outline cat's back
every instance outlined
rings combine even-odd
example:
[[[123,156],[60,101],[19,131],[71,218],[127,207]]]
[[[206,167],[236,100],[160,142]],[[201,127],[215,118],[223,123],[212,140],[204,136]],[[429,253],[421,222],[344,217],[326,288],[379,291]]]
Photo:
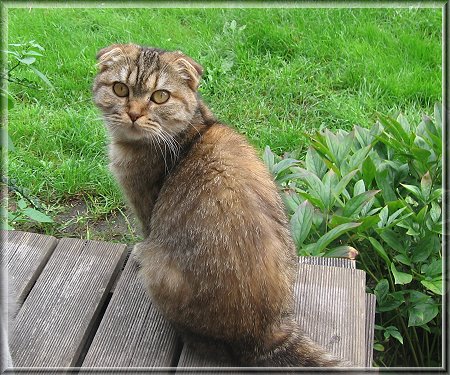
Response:
[[[208,323],[204,328],[212,338],[224,335],[229,339],[244,335],[257,335],[276,317],[290,308],[295,262],[295,253],[281,199],[270,174],[254,150],[242,136],[226,126],[218,124],[210,127],[196,142],[177,167],[167,178],[162,187],[153,212],[151,233],[148,240],[151,244],[157,244],[159,263],[168,262],[172,273],[183,274],[184,283],[178,280],[177,284],[190,285],[192,292],[183,291],[183,295],[191,295],[189,304],[197,315],[200,310],[206,312],[197,319],[191,315],[187,318],[171,317],[175,321],[202,325],[221,311],[227,318],[220,322]],[[173,286],[165,270],[163,287],[154,288],[154,297],[166,301],[167,315],[176,310],[168,301],[169,296],[165,291]]]
[[[275,280],[291,272],[295,251],[282,201],[272,177],[252,146],[247,142],[245,138],[226,125],[214,124],[205,131],[177,167],[168,177],[162,187],[157,201],[152,219],[153,233],[161,240],[180,233],[173,247],[174,253],[189,248],[195,264],[195,253],[202,257],[207,253],[218,260],[222,256],[232,269],[246,264],[251,268],[267,269],[266,278],[272,274]],[[219,261],[217,265],[218,269],[226,265]]]
[[[269,217],[282,225],[286,225],[283,205],[272,177],[253,148],[244,137],[226,125],[214,124],[207,129],[192,146],[190,150],[166,181],[161,191],[159,200],[163,200],[166,196],[172,200],[176,194],[184,200],[186,207],[191,206],[191,208],[203,206],[211,212],[222,209],[224,214],[233,215],[242,214],[248,218],[260,215]]]

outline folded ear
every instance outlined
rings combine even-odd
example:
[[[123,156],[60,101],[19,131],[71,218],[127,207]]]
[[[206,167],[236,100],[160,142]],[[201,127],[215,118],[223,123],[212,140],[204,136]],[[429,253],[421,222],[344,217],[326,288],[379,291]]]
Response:
[[[139,47],[135,45],[131,44],[114,44],[102,49],[97,53],[96,57],[98,61],[97,65],[99,66],[101,72],[106,69],[119,61],[126,59],[126,57],[135,54],[139,53]]]
[[[192,90],[197,90],[199,83],[201,77],[203,73],[203,67],[191,58],[185,55],[180,51],[170,52],[172,62],[175,68],[182,78],[187,81]]]

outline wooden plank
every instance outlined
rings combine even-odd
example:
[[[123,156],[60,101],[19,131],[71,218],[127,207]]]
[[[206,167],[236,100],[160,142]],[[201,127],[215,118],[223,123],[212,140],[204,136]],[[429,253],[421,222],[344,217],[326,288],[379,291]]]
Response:
[[[181,348],[174,330],[155,308],[137,276],[137,265],[132,256],[127,263],[103,318],[88,352],[82,366],[87,367],[165,367],[175,365],[174,360],[178,355]]]
[[[215,368],[222,367],[233,367],[238,365],[233,361],[225,348],[218,345],[214,347],[208,347],[199,343],[194,344],[186,343],[183,347],[178,364],[178,368],[185,368],[196,367],[194,368],[211,367]]]
[[[56,246],[58,241],[55,237],[18,231],[1,231],[2,244],[2,248],[6,248],[6,261],[10,286],[14,292],[18,305],[22,304],[24,299],[29,292],[45,265]]]
[[[375,324],[375,319],[376,297],[374,294],[366,294],[366,319],[365,323],[366,337],[366,360],[365,367],[372,367],[373,355],[374,328]]]
[[[304,264],[318,265],[329,266],[339,267],[350,268],[356,269],[356,264],[355,260],[344,258],[319,257],[313,256],[299,256],[299,263]]]
[[[16,367],[69,367],[75,365],[92,328],[117,274],[121,268],[125,253],[125,245],[74,239],[61,239],[57,246],[17,315],[15,333],[12,339],[11,346],[13,360]]]
[[[365,362],[365,331],[365,272],[355,269],[354,261],[340,258],[310,257],[299,257],[299,262],[295,292],[296,299],[295,312],[297,319],[305,331],[315,340],[336,355],[352,361],[355,365],[364,366]],[[205,352],[203,347],[199,350],[188,344],[183,347],[178,366],[183,368],[190,367],[231,367],[237,365],[229,357],[224,349],[220,349],[212,353]]]
[[[296,298],[295,313],[301,326],[310,336],[315,341],[337,356],[349,360],[356,366],[364,367],[365,361],[365,272],[356,269],[303,264],[299,264],[295,289]]]

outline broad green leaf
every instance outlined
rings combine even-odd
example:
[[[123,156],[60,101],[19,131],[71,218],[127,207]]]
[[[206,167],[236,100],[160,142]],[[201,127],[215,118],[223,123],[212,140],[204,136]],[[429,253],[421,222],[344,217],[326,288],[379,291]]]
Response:
[[[368,237],[369,240],[375,250],[379,255],[385,262],[388,266],[391,264],[391,260],[390,260],[388,255],[381,244],[374,238],[372,237]]]
[[[416,221],[422,226],[423,226],[427,212],[428,212],[428,207],[426,204],[419,212],[416,216]]]
[[[385,348],[384,347],[381,343],[375,343],[373,346],[374,350],[381,352],[384,352]]]
[[[289,158],[285,158],[287,159],[282,159],[281,161],[273,165],[272,172],[276,176],[288,169],[294,166],[298,163],[298,160],[293,159]]]
[[[361,224],[357,229],[358,232],[360,233],[367,230],[370,231],[375,227],[376,227],[379,220],[379,217],[377,216],[368,216],[366,217],[362,217],[358,219],[358,223],[359,221]]]
[[[317,244],[313,243],[301,247],[298,252],[298,255],[301,256],[310,256],[316,253],[315,250],[316,245]]]
[[[356,196],[365,192],[366,191],[365,187],[364,180],[361,179],[357,181],[354,186],[353,195]]]
[[[29,57],[17,58],[17,60],[24,64],[28,65],[29,66],[35,62],[36,60],[36,58],[32,56],[27,56]]]
[[[306,200],[299,205],[295,213],[290,220],[293,238],[297,248],[300,248],[304,241],[308,235],[312,226],[314,209],[312,205]]]
[[[377,312],[385,312],[394,310],[400,306],[405,302],[404,296],[403,296],[402,292],[394,292],[396,293],[391,293],[387,295],[386,299],[381,303],[377,304],[376,309]]]
[[[437,103],[436,103],[434,107],[434,114],[435,120],[434,124],[436,125],[436,134],[439,134],[439,136],[442,132],[442,105]]]
[[[284,203],[289,212],[295,212],[299,204],[301,203],[299,198],[298,195],[294,192],[290,190],[285,190],[281,192],[281,196]]]
[[[368,229],[369,230],[376,226],[379,220],[380,219],[376,216],[368,216],[366,217],[357,218],[359,219],[355,222],[359,222],[361,225],[357,228],[357,232],[362,232]],[[346,223],[353,222],[354,219],[346,217],[341,216],[336,214],[333,214],[329,220],[329,228],[333,228],[341,224]]]
[[[345,223],[338,226],[332,229],[323,235],[316,243],[316,254],[321,252],[333,241],[339,237],[343,234],[361,225],[360,223],[356,223],[352,222],[353,223]]]
[[[427,281],[428,280],[422,280],[421,283],[424,286],[429,290],[436,294],[441,295],[443,295],[443,281],[441,277],[440,279],[436,279]]]
[[[405,253],[406,251],[404,240],[404,239],[398,237],[394,231],[393,230],[384,228],[384,229],[379,232],[380,237],[384,240],[383,241],[393,249],[400,253]]]
[[[438,222],[441,216],[441,209],[440,205],[433,201],[434,202],[431,202],[430,216],[434,223]]]
[[[390,266],[391,271],[394,277],[395,283],[396,284],[400,284],[402,285],[410,283],[412,280],[412,275],[402,272],[398,271],[395,266],[394,263],[391,263]]]
[[[402,345],[403,343],[403,337],[395,326],[390,326],[385,328],[384,335],[385,339],[387,339],[391,336],[398,340]]]
[[[414,141],[415,146],[411,146],[410,150],[413,156],[417,161],[422,162],[426,162],[429,158],[432,153],[431,152],[431,151],[425,148],[425,142],[422,144],[420,144],[420,137],[416,137]]]
[[[370,201],[370,199],[376,195],[380,190],[371,190],[366,192],[365,192],[354,197],[349,200],[346,204],[343,210],[343,216],[352,217],[354,217],[359,214],[365,204]]]
[[[380,211],[381,209],[381,207],[376,207],[378,208],[375,208],[369,211],[369,213],[368,211],[366,215],[369,216],[374,215]]]
[[[376,295],[377,301],[380,304],[384,302],[389,292],[389,283],[387,279],[381,279],[377,284],[374,290],[374,294]]]
[[[379,214],[380,220],[378,224],[378,227],[383,227],[387,224],[388,216],[389,209],[388,206],[386,206],[382,208]]]
[[[379,188],[381,189],[381,193],[386,203],[388,202],[397,200],[396,195],[392,187],[393,185],[393,181],[389,173],[389,166],[385,163],[381,163],[378,167],[375,175],[375,179]]]
[[[360,169],[362,164],[366,160],[367,156],[371,150],[373,145],[369,145],[355,152],[352,156],[348,158],[349,166],[350,170],[352,170],[356,168]]]
[[[328,171],[323,177],[322,181],[324,186],[324,190],[325,194],[324,194],[323,198],[325,201],[323,202],[327,210],[328,211],[334,202],[334,200],[332,203],[332,187],[336,185],[338,180],[338,178],[336,174],[333,170],[328,170]]]
[[[275,163],[274,156],[274,155],[269,146],[266,146],[263,155],[263,159],[269,170],[269,171],[273,173],[273,167]]]
[[[397,122],[401,125],[406,134],[412,134],[410,125],[406,118],[401,114],[397,117]]]
[[[353,170],[341,178],[341,179],[334,188],[332,185],[332,191],[333,195],[337,198],[343,191],[354,176],[356,174],[357,170]]]
[[[405,144],[400,141],[396,138],[389,134],[383,133],[375,137],[379,142],[383,143],[388,146],[393,150],[401,154],[409,154],[410,150],[405,147]]]
[[[342,246],[340,246],[332,249],[326,252],[324,256],[329,257],[340,257],[352,259],[355,259],[358,254],[358,252],[354,247],[346,245]]]
[[[399,254],[395,256],[394,259],[401,263],[405,265],[410,266],[412,265],[411,261],[407,255],[403,254]]]
[[[415,290],[411,290],[409,293],[409,300],[412,306],[413,305],[427,303],[433,303],[433,301],[432,297],[419,291]]]
[[[432,182],[431,177],[429,171],[422,177],[421,181],[420,186],[421,184],[421,190],[422,196],[423,196],[425,201],[427,201],[430,196],[430,194],[432,186]]]
[[[45,214],[35,209],[31,208],[25,208],[23,211],[24,214],[31,219],[41,223],[48,222],[53,222],[52,218],[51,218]]]
[[[39,77],[45,82],[50,89],[54,89],[54,87],[53,85],[45,75],[33,66],[29,65],[29,68]]]
[[[391,225],[394,221],[407,207],[402,207],[396,211],[391,215],[390,215],[388,220],[387,221],[387,226]]]
[[[327,129],[325,129],[325,137],[327,145],[333,157],[335,163],[336,163],[339,168],[343,161],[349,153],[353,142],[354,136],[354,131],[351,132],[345,135],[341,134],[338,137]]]
[[[36,48],[42,51],[46,50],[40,45],[33,40],[31,41],[29,41],[28,44],[32,47]]]
[[[357,125],[354,127],[355,131],[355,136],[361,148],[363,148],[370,145],[374,141],[374,137],[370,132],[368,129],[361,127]]]
[[[27,205],[24,199],[22,198],[17,201],[17,206],[20,207],[18,208],[22,210],[26,208],[27,206]]]
[[[376,167],[371,157],[367,157],[362,164],[362,177],[364,181],[366,186],[369,187],[375,177],[376,173]]]
[[[25,51],[24,54],[24,55],[29,56],[44,56],[40,53],[32,50],[27,50],[29,51]]]
[[[317,152],[314,148],[310,146],[306,154],[305,163],[306,169],[311,172],[315,174],[321,179],[322,179],[325,174],[327,170],[327,168],[324,162]]]
[[[434,319],[439,312],[439,307],[433,301],[426,303],[418,303],[411,307],[408,311],[409,312],[408,327],[415,326],[420,326],[425,324]]]
[[[321,199],[316,196],[314,196],[302,190],[298,189],[297,192],[297,193],[303,200],[307,200],[309,201],[315,206],[323,210],[325,210],[325,207],[322,202]]]
[[[437,276],[442,276],[442,260],[441,258],[433,260],[430,264],[424,264],[421,269],[421,273],[426,275],[426,276],[430,278],[434,278]]]
[[[338,160],[339,150],[339,142],[335,134],[334,134],[330,131],[327,129],[325,129],[324,132],[325,139],[328,150],[328,153],[331,158],[331,160],[339,166]]]
[[[389,117],[383,115],[379,115],[381,124],[385,127],[385,132],[392,135],[395,139],[399,140],[404,142],[405,146],[410,144],[410,134],[406,131],[403,128],[401,124],[397,121]]]
[[[424,198],[420,190],[417,186],[404,184],[401,183],[402,186],[410,192],[417,198],[421,201],[423,202],[424,200]]]
[[[433,191],[430,196],[430,201],[439,200],[443,199],[442,198],[442,190],[443,189],[439,188],[434,190]]]
[[[430,234],[420,240],[411,250],[412,250],[411,258],[414,263],[423,262],[427,260],[433,253],[438,254],[441,248],[441,242],[438,235]]]
[[[293,167],[291,170],[295,172],[292,176],[301,180],[308,185],[310,189],[308,193],[320,200],[322,204],[321,207],[323,210],[327,205],[330,200],[330,194],[326,190],[324,185],[320,179],[314,174],[302,168],[298,167]]]

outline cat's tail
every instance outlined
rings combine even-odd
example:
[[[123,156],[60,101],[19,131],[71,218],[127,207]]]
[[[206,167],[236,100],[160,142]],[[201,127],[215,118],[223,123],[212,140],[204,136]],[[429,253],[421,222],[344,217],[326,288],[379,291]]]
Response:
[[[303,332],[296,322],[292,319],[273,326],[267,334],[264,342],[253,346],[249,344],[236,348],[235,355],[239,358],[242,365],[247,366],[276,367],[354,367],[350,362],[335,357],[315,342]]]

